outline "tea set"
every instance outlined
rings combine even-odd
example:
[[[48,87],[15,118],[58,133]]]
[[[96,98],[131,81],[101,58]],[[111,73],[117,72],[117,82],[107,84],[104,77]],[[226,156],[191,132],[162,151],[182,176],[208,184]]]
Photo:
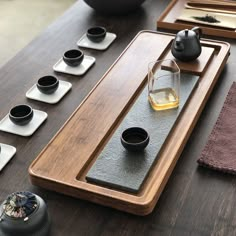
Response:
[[[4,236],[9,236],[15,234],[33,235],[35,234],[43,236],[49,235],[50,225],[50,220],[47,211],[46,205],[42,198],[30,192],[16,192],[9,195],[0,207],[0,234]],[[36,130],[47,118],[47,113],[33,109],[32,107],[26,104],[20,104],[11,108],[9,112],[0,122],[0,130],[11,133],[23,136],[31,136]],[[49,74],[38,79],[37,83],[25,94],[27,98],[33,99],[53,104],[57,102],[69,91],[72,86],[71,83],[65,81],[61,81],[55,76]],[[84,55],[83,51],[76,49],[72,49],[65,52],[62,59],[68,68],[76,69],[84,66],[84,62],[88,56]],[[96,45],[101,43],[106,37],[106,28],[98,26],[90,28],[87,32],[87,38]],[[16,153],[16,148],[12,146],[4,144],[0,144],[0,171]],[[95,57],[89,65],[85,63],[86,71],[95,61]]]
[[[55,76],[47,75],[38,79],[37,84],[32,87],[26,94],[26,97],[44,102],[53,104],[57,102],[71,89],[72,85],[68,82],[64,81],[59,81]],[[172,55],[178,60],[183,61],[191,61],[196,59],[201,53],[201,48],[200,39],[202,32],[199,27],[195,27],[190,30],[186,29],[177,33],[172,43],[171,50]],[[27,134],[15,132],[10,128],[1,126],[6,126],[3,121],[9,120],[14,124],[13,129],[23,129],[20,126],[26,127],[33,122],[37,112],[29,106],[23,104],[12,108],[9,113],[0,123],[0,130],[25,136],[32,135],[34,131],[39,127],[37,126]],[[81,74],[85,73],[88,68],[95,62],[95,58],[89,57],[90,61],[87,65],[85,62],[89,56],[84,55],[83,51],[79,49],[70,49],[63,54],[59,64],[65,65],[60,67],[57,62],[53,68],[54,70],[66,73],[70,70],[71,74],[79,74],[74,72],[77,71],[83,70]],[[101,45],[107,38],[108,34],[114,35],[114,34],[107,32],[105,28],[100,26],[96,26],[88,29],[86,33],[76,44],[90,48],[94,45]],[[45,113],[40,121],[40,125],[47,117]],[[109,42],[110,45],[116,37],[116,35]],[[121,137],[122,145],[124,145],[124,141]],[[82,64],[85,63],[87,68]],[[136,147],[139,144],[135,143]],[[126,141],[126,148],[128,141]]]
[[[95,63],[96,59],[93,57],[86,55],[84,55],[83,51],[79,49],[73,49],[66,51],[63,56],[53,67],[54,71],[78,76],[80,75],[84,75],[91,66]],[[105,28],[100,26],[96,26],[88,29],[85,35],[82,36],[82,37],[77,43],[78,46],[81,47],[89,48],[99,50],[103,50],[107,49],[116,37],[116,35],[111,33],[107,32]],[[111,35],[113,36],[111,39]]]
[[[50,103],[56,103],[49,100],[52,99],[59,95],[58,91],[60,90],[60,95],[64,95],[72,87],[71,83],[64,81],[59,81],[57,77],[52,75],[47,75],[38,79],[37,83],[26,93],[26,97],[37,100]],[[16,126],[24,126],[26,129],[28,125],[33,122],[37,112],[28,105],[24,104],[15,106],[11,109],[7,117],[15,126],[14,128],[20,128]],[[84,61],[86,60],[86,56],[82,50],[78,49],[70,49],[64,53],[62,59],[68,68],[74,69],[78,69],[83,66]],[[106,37],[107,33],[105,27],[96,26],[87,30],[86,34],[88,39],[92,42],[98,44],[102,42]],[[0,121],[0,130],[7,131],[7,130],[3,128],[3,123],[4,122]],[[60,87],[64,87],[65,87],[64,91],[61,91]],[[57,102],[60,100],[55,101]],[[21,133],[18,134],[21,135]]]
[[[1,205],[0,228],[0,232],[5,236],[11,235],[13,228],[25,233],[26,236],[28,231],[31,233],[41,227],[45,227],[45,231],[38,235],[47,235],[50,226],[49,219],[44,201],[38,196],[29,192],[18,192],[10,195]],[[9,112],[0,122],[0,130],[24,136],[31,136],[36,130],[47,118],[47,113],[33,109],[32,107],[26,104],[21,104],[11,108]],[[72,87],[71,83],[64,81],[59,81],[56,76],[47,75],[38,79],[37,83],[25,94],[27,98],[33,99],[53,104],[59,101]],[[186,29],[177,33],[172,43],[171,52],[177,61],[191,61],[197,59],[201,52],[200,38],[202,33],[200,28],[196,27],[190,30]],[[85,55],[83,51],[79,49],[70,49],[64,53],[62,57],[53,67],[54,71],[78,75],[84,74],[95,62],[95,58]],[[77,46],[91,48],[99,50],[105,50],[115,39],[117,35],[107,32],[104,27],[97,26],[88,29],[86,34],[77,42]],[[130,127],[122,132],[120,139],[122,146],[129,152],[142,152],[148,146],[150,138],[148,132],[144,129],[140,127]],[[8,203],[10,207],[19,209],[29,203],[33,198],[35,202],[33,205],[30,203],[33,208],[32,212],[16,219],[10,219],[17,217],[7,215],[7,209],[6,204]],[[0,161],[0,170],[14,155],[16,151],[14,147],[4,144],[0,144],[0,160],[4,155],[5,162],[2,166]],[[2,153],[4,149],[9,151],[8,155]],[[33,217],[26,225],[28,217]],[[13,198],[16,203],[13,204]]]
[[[9,113],[0,121],[0,130],[6,132],[15,134],[26,137],[32,135],[47,118],[47,112],[37,110],[26,104],[20,104],[10,109]],[[38,80],[26,93],[27,98],[51,104],[54,104],[60,101],[65,94],[72,88],[72,84],[66,81],[59,80],[56,76],[51,75],[47,75],[38,79]],[[85,73],[95,61],[95,58],[85,55],[83,51],[79,49],[71,49],[63,53],[62,60],[65,65],[66,71],[62,70],[61,72],[67,73],[67,70],[71,71],[82,72],[81,74]],[[104,27],[99,26],[95,26],[88,29],[86,35],[87,40],[96,45],[100,45],[106,41],[107,35],[108,33]],[[4,144],[0,144],[0,170],[5,166],[15,153],[15,148],[9,145]],[[110,44],[113,41],[109,41]]]

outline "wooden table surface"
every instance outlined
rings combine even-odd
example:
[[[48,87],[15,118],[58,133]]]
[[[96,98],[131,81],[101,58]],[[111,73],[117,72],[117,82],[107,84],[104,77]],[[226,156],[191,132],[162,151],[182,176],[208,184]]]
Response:
[[[66,196],[33,186],[29,181],[28,168],[31,163],[78,106],[84,98],[133,38],[140,30],[147,29],[155,30],[157,19],[169,2],[165,0],[147,0],[139,10],[127,16],[117,16],[109,17],[98,15],[81,0],[80,0],[52,25],[0,69],[0,79],[1,83],[0,90],[0,118],[4,117],[12,106],[22,103],[30,104],[34,108],[48,112],[48,119],[37,131],[32,137],[23,137],[7,133],[0,132],[0,142],[17,147],[17,153],[0,174],[0,200],[2,201],[12,192],[23,190],[31,191],[39,195],[46,201],[52,220],[51,236],[78,235],[236,235],[236,212],[234,208],[236,201],[236,180],[234,176],[226,175],[200,167],[196,162],[204,146],[218,116],[228,91],[233,81],[236,81],[236,44],[235,40],[221,38],[231,44],[231,54],[227,64],[215,87],[197,124],[159,200],[154,210],[149,216],[141,217],[132,215],[85,201]],[[96,57],[96,64],[83,76],[72,76],[64,74],[57,74],[58,78],[72,83],[72,90],[56,106],[26,99],[25,94],[41,75],[54,74],[52,67],[60,58],[65,50],[77,47],[75,42],[85,33],[87,28],[94,25],[104,25],[109,32],[117,33],[117,39],[107,51],[99,51],[84,49],[85,54]]]

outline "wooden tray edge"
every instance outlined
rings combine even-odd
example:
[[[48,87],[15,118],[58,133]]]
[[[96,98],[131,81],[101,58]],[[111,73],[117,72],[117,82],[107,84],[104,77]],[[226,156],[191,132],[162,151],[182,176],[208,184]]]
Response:
[[[32,168],[34,164],[37,160],[37,157],[29,167],[29,172],[32,183],[45,188],[43,181],[49,181],[49,189],[56,191],[60,190],[59,192],[69,195],[87,200],[89,194],[89,200],[93,202],[101,204],[115,208],[119,210],[124,210],[130,213],[140,215],[146,215],[152,212],[161,193],[171,174],[166,173],[166,177],[163,180],[163,184],[162,184],[160,193],[153,195],[153,197],[145,200],[140,198],[138,202],[129,201],[129,209],[125,206],[123,206],[123,201],[118,198],[111,196],[105,194],[101,196],[99,192],[93,191],[95,192],[89,192],[83,189],[74,189],[72,194],[69,188],[74,186],[66,186],[66,191],[59,188],[61,183],[54,180],[50,180],[46,178],[44,179],[40,176],[34,173]],[[50,144],[57,135],[69,121],[74,114],[77,110],[89,96],[102,80],[105,75],[106,75],[107,71],[104,76],[99,81],[84,100],[75,111],[60,130],[57,133],[39,155],[38,158],[39,158],[41,154]],[[109,71],[120,57],[125,53],[129,46],[136,38],[141,33],[145,32],[158,33],[154,31],[140,31],[136,36],[122,53],[112,65],[108,70]],[[220,44],[224,44],[226,48],[227,46],[228,52],[230,48],[230,44],[226,42],[213,40],[208,40],[207,38],[206,42]],[[188,139],[197,121],[200,114],[195,117],[192,123],[191,128],[187,133]],[[173,166],[169,170],[171,173],[187,141],[182,145]],[[218,70],[217,76],[215,78],[215,82],[216,82],[222,70],[224,65],[227,58],[221,63],[221,67]],[[207,98],[209,96],[214,86],[214,84],[207,94]],[[200,109],[202,110],[207,100],[201,105]],[[168,34],[166,34],[172,36],[174,35]],[[109,200],[106,202],[107,198]],[[111,201],[111,197],[112,199],[112,204]]]
[[[147,33],[154,33],[172,36],[172,37],[175,35],[168,33],[163,32],[159,32],[152,30],[143,30],[139,32],[132,40],[122,52],[119,56],[114,62],[108,69],[101,78],[95,85],[88,94],[82,101],[75,110],[66,121],[63,125],[56,133],[49,142],[38,155],[35,160],[31,163],[28,169],[30,175],[34,175],[34,172],[32,171],[33,167],[36,163],[40,157],[49,146],[54,140],[57,136],[64,128],[71,119],[85,102],[93,92],[99,85],[103,80],[105,77],[109,72],[115,65],[119,60],[125,53],[133,43],[140,34]]]
[[[172,0],[161,15],[158,19],[156,24],[158,31],[159,29],[166,30],[170,30],[177,31],[187,29],[185,28],[189,29],[197,25],[198,24],[190,23],[192,22],[186,23],[182,22],[184,23],[178,22],[180,23],[170,22],[164,21],[164,19],[169,13],[172,9],[174,5],[179,1],[176,0]],[[209,27],[199,24],[199,27],[201,27],[203,34],[220,37],[236,39],[236,31],[232,31],[221,29],[217,29]]]

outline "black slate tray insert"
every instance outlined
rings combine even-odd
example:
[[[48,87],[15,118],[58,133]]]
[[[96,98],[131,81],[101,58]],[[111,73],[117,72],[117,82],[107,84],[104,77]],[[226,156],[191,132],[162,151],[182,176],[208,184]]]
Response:
[[[180,104],[177,109],[173,109],[161,111],[154,111],[149,104],[147,97],[148,92],[146,87],[142,92],[132,107],[110,139],[87,174],[85,179],[89,182],[108,187],[133,193],[137,193],[140,189],[146,178],[154,162],[157,158],[162,146],[167,138],[191,94],[198,82],[199,76],[181,73],[180,98]],[[128,151],[121,145],[120,138],[122,131],[132,126],[139,126],[147,130],[150,136],[150,140],[149,144],[143,152],[133,153]]]

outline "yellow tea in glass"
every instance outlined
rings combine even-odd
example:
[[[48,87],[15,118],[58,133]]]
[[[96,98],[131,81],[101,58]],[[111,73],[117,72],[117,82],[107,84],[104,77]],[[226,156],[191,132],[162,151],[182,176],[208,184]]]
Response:
[[[151,105],[154,110],[163,110],[168,109],[175,108],[179,106],[179,98],[180,76],[180,70],[178,66],[174,60],[170,60],[160,60],[149,63],[148,68],[148,98]]]

